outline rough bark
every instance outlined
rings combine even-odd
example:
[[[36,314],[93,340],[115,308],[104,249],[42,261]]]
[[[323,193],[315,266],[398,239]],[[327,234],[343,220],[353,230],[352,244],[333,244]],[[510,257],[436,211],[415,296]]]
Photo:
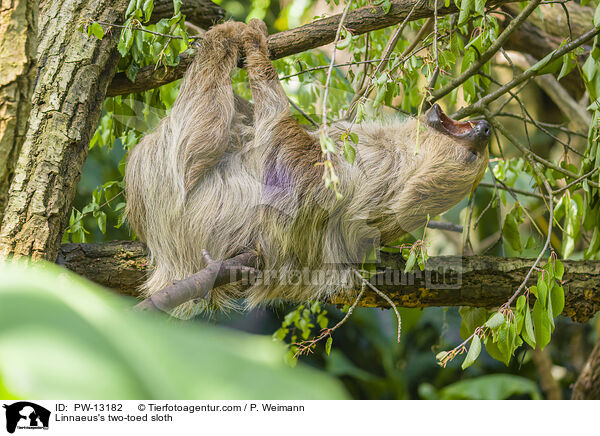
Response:
[[[216,23],[224,19],[225,15],[225,10],[218,5],[209,0],[183,0],[180,9],[181,13],[185,16],[187,21],[204,29],[207,29]],[[173,0],[155,0],[153,12],[149,22],[150,25],[157,22],[163,18],[170,18],[173,14]]]
[[[573,389],[572,395],[572,399],[577,400],[600,400],[600,339],[596,344],[576,382]]]
[[[387,15],[381,6],[367,6],[349,11],[343,25],[354,34],[361,34],[391,26],[405,19],[417,2],[419,2],[409,19],[410,21],[433,16],[434,12],[433,3],[419,0],[397,0],[392,3]],[[334,41],[341,16],[341,13],[286,31],[271,35],[267,40],[272,59],[277,59],[328,44]],[[134,84],[123,74],[116,75],[109,89],[109,95],[113,96],[148,90],[181,78],[193,58],[193,53],[181,56],[180,64],[166,69],[156,69],[152,66],[141,70],[137,74]],[[457,12],[456,6],[452,2],[449,7],[440,7],[437,12],[441,16]],[[493,0],[486,3],[490,5],[496,5],[508,3],[514,0]]]
[[[0,226],[8,197],[8,190],[13,177],[15,167],[26,133],[28,116],[31,106],[31,97],[35,75],[35,57],[38,8],[36,0],[15,0],[1,2],[0,13],[0,166]]]
[[[34,92],[27,134],[17,165],[0,234],[0,257],[11,255],[55,260],[83,163],[87,156],[89,139],[98,122],[108,85],[113,76],[118,58],[116,47],[120,32],[114,31],[101,40],[78,31],[81,22],[87,19],[109,22],[119,22],[127,2],[123,0],[57,0],[44,3],[45,9],[40,13],[38,57],[39,70]]]
[[[447,256],[428,259],[426,271],[408,275],[400,274],[393,275],[388,273],[388,282],[384,283],[385,273],[373,282],[379,289],[387,294],[398,306],[409,307],[452,306],[496,307],[506,302],[522,281],[532,263],[533,259],[502,258],[478,256],[464,257]],[[61,248],[57,263],[95,282],[124,294],[138,296],[137,288],[144,280],[149,266],[146,260],[146,250],[143,244],[136,242],[117,242],[101,244],[64,244]],[[563,261],[565,268],[565,286],[566,302],[563,314],[583,323],[600,310],[600,261]],[[398,255],[382,253],[378,268],[403,272],[404,266]],[[389,307],[387,303],[375,293],[367,292],[359,304],[363,307]],[[338,298],[331,302],[335,304],[353,304],[348,298]]]

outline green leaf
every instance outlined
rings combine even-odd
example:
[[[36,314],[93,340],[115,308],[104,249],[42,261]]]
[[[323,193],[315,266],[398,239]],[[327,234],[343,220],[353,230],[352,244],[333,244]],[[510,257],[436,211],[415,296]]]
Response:
[[[130,0],[125,14],[125,18],[129,18],[132,14],[135,9],[136,9],[137,1],[138,0]]]
[[[505,320],[505,318],[503,314],[499,312],[497,312],[493,315],[492,315],[485,324],[486,327],[493,329],[499,327],[504,324]]]
[[[459,309],[461,317],[460,334],[463,339],[470,337],[474,332],[476,328],[484,324],[488,317],[488,313],[487,309],[483,308],[476,308],[464,306]]]
[[[338,42],[336,45],[336,49],[340,50],[344,50],[345,49],[349,46],[352,39],[352,34],[349,32],[347,32],[347,36],[343,39],[339,41]]]
[[[600,25],[600,3],[599,3],[596,8],[595,11],[593,21],[594,26],[599,29]]]
[[[144,0],[143,6],[142,9],[144,13],[144,21],[145,23],[149,21],[154,7],[154,0]]]
[[[389,0],[383,0],[380,4],[384,12],[384,14],[387,14],[389,11],[391,7],[391,1]]]
[[[596,62],[591,55],[590,55],[582,67],[582,70],[587,81],[590,82],[592,81],[597,71],[597,67],[598,67]]]
[[[564,308],[565,302],[565,298],[564,291],[563,287],[560,286],[555,283],[552,288],[550,294],[551,303],[553,312],[552,315],[554,317],[559,316],[562,312]]]
[[[93,34],[96,38],[100,40],[103,39],[104,35],[104,31],[102,27],[99,23],[93,22],[95,23],[90,24],[88,28],[88,35]]]
[[[522,249],[521,238],[518,226],[518,216],[517,207],[519,211],[522,207],[517,203],[510,213],[507,214],[505,220],[503,227],[503,237],[516,252],[521,253]]]
[[[474,7],[476,12],[480,15],[484,15],[485,11],[485,7],[486,1],[484,0],[475,0],[475,4]]]
[[[330,335],[326,342],[325,346],[325,350],[328,356],[330,355],[332,344],[333,340],[331,336]]]
[[[535,64],[528,69],[534,71],[539,71],[549,63],[551,59],[554,54],[554,51],[547,55]]]
[[[552,302],[550,298],[549,297],[548,304],[546,310],[548,319],[551,327],[550,332],[554,331],[555,326],[553,309],[552,306]]]
[[[177,16],[180,12],[181,7],[182,3],[182,0],[173,0],[174,12],[174,16]]]
[[[411,271],[413,268],[415,264],[416,260],[416,250],[411,250],[404,270],[405,273]]]
[[[561,261],[557,259],[555,262],[555,276],[558,280],[562,280],[564,273],[564,266]]]
[[[471,379],[459,381],[445,387],[438,392],[441,399],[450,400],[466,399],[475,400],[495,400],[528,395],[531,399],[538,400],[542,398],[537,383],[524,377],[517,376],[509,374],[495,374],[491,375],[484,375]]]
[[[535,331],[535,337],[536,343],[539,347],[543,349],[549,342],[551,337],[551,324],[546,308],[537,300],[534,305],[533,312],[533,320]]]
[[[527,250],[533,248],[535,245],[535,240],[533,236],[531,235],[530,235],[526,243],[524,248]]]
[[[479,336],[475,335],[471,341],[471,345],[465,359],[462,364],[462,370],[466,369],[474,363],[478,357],[481,351],[481,340]]]
[[[562,247],[563,251],[562,256],[566,259],[570,257],[574,251],[576,242],[580,235],[581,229],[581,224],[578,215],[579,209],[579,205],[575,194],[570,198],[565,198],[565,216],[563,238],[563,245]]]
[[[333,140],[327,135],[325,133],[321,133],[320,138],[321,150],[322,148],[323,153],[335,153],[336,151],[335,144]]]
[[[516,308],[517,312],[523,312],[526,306],[526,297],[523,295],[522,295],[518,297],[516,303]]]
[[[106,213],[102,211],[98,213],[97,218],[96,216],[98,226],[103,235],[104,234],[106,233],[106,222],[107,218]]]
[[[352,165],[355,161],[356,151],[354,147],[346,140],[345,142],[344,140],[344,150],[343,148],[344,157],[348,163]]]
[[[540,301],[543,306],[543,307],[547,307],[548,295],[548,287],[545,281],[541,280],[538,280],[537,287],[537,295],[538,301]]]
[[[357,112],[356,119],[356,123],[359,124],[366,118],[366,112],[364,104],[360,103],[357,106]]]
[[[536,343],[534,329],[530,310],[528,306],[525,312],[524,327],[521,334],[525,342],[535,349]]]
[[[118,45],[118,50],[122,57],[125,57],[129,51],[134,41],[133,34],[131,27],[131,22],[128,26],[127,24],[121,35]]]
[[[557,79],[559,80],[561,79],[570,73],[576,65],[576,61],[575,60],[571,54],[568,54],[564,56],[563,60],[563,64],[561,70]]]
[[[487,337],[484,341],[486,350],[491,357],[503,363],[508,366],[510,360],[510,356],[507,357],[505,353],[500,350],[497,344],[493,342],[491,338]]]
[[[463,0],[461,1],[459,17],[457,25],[461,26],[466,23],[466,22],[469,18],[470,15],[473,10],[475,4],[475,0]]]
[[[277,399],[342,399],[347,397],[339,381],[329,375],[300,364],[293,370],[284,364],[285,347],[268,337],[236,332],[202,323],[174,323],[162,316],[131,312],[131,300],[117,296],[94,284],[50,263],[31,266],[12,263],[0,265],[0,370],[3,386],[17,398],[51,399],[55,398],[122,399],[159,399],[163,398],[202,399],[224,398],[233,399],[264,398]]]
[[[387,87],[384,85],[382,85],[378,87],[378,88],[376,96],[373,102],[373,107],[375,108],[381,105],[381,104],[384,100],[387,91]]]

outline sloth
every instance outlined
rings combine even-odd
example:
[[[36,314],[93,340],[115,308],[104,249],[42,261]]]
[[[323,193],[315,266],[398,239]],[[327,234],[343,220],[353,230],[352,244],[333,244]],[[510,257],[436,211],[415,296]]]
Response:
[[[345,121],[329,125],[329,136],[342,148],[342,134],[350,130],[359,136],[353,165],[336,153],[329,156],[339,181],[341,199],[323,181],[323,157],[318,132],[307,129],[292,117],[287,98],[268,55],[266,26],[259,19],[248,23],[227,22],[209,29],[184,77],[171,113],[129,153],[126,171],[127,219],[135,233],[148,247],[152,269],[142,291],[147,297],[178,280],[186,278],[205,267],[204,248],[216,259],[227,259],[244,252],[255,253],[265,274],[248,287],[233,283],[212,289],[209,301],[189,302],[177,307],[171,315],[186,319],[206,309],[250,308],[276,300],[309,301],[343,294],[356,295],[357,285],[349,272],[378,246],[388,244],[425,224],[427,219],[447,211],[472,191],[481,180],[487,166],[490,126],[486,121],[454,122],[436,104],[421,118],[379,120],[353,125]],[[244,62],[247,72],[254,105],[234,94],[230,72]],[[308,280],[303,272],[319,272]]]

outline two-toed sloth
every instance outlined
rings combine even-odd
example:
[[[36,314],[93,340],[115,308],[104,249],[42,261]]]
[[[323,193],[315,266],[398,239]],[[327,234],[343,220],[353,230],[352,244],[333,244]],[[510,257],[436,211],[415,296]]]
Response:
[[[321,148],[318,133],[307,130],[292,117],[287,99],[268,54],[265,24],[255,19],[248,24],[228,22],[209,30],[184,78],[172,112],[130,152],[126,173],[127,217],[133,229],[148,247],[154,267],[144,287],[147,296],[178,280],[194,274],[205,266],[201,250],[206,249],[214,259],[226,259],[246,251],[257,253],[265,276],[248,289],[229,284],[211,291],[211,306],[235,307],[240,298],[246,308],[275,299],[302,301],[320,299],[344,292],[357,292],[349,273],[374,246],[386,244],[425,224],[428,217],[444,212],[468,195],[481,179],[487,166],[490,125],[484,121],[458,123],[445,116],[437,104],[421,119],[364,122],[351,128],[359,137],[354,165],[336,153],[331,156],[343,198],[337,199],[335,193],[324,185]],[[254,102],[253,106],[233,93],[230,74],[244,58]],[[351,126],[342,122],[329,126],[329,135],[341,147],[341,134]],[[191,302],[180,306],[173,315],[187,318],[203,308]],[[306,282],[304,271],[321,272]]]

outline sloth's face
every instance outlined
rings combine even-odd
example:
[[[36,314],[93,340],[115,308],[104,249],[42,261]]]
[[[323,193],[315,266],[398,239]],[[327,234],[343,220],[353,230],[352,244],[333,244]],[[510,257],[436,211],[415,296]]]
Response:
[[[438,104],[434,104],[425,116],[425,121],[428,126],[445,135],[453,139],[463,149],[466,163],[471,163],[486,154],[487,146],[491,133],[491,126],[487,121],[481,120],[462,122],[455,121],[446,115],[442,110]]]

